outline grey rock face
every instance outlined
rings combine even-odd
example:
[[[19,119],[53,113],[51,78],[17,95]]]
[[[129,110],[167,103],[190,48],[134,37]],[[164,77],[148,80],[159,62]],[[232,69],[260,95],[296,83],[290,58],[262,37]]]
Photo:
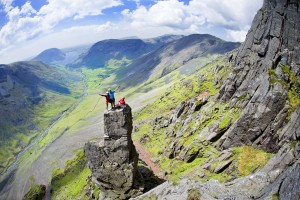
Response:
[[[251,28],[244,43],[240,48],[234,62],[236,67],[234,73],[229,76],[222,86],[218,95],[217,99],[224,101],[231,100],[231,105],[236,104],[238,97],[247,92],[247,97],[240,105],[245,105],[245,109],[239,118],[227,132],[222,137],[218,146],[222,149],[226,149],[232,146],[243,145],[254,145],[270,152],[276,152],[283,144],[277,136],[283,134],[288,137],[285,133],[280,133],[283,126],[285,126],[288,119],[287,113],[289,102],[288,92],[292,87],[296,87],[300,79],[300,42],[300,22],[299,24],[300,15],[299,8],[300,4],[299,0],[284,0],[280,1],[276,0],[264,0],[264,4],[255,17]],[[288,77],[292,74],[296,78],[294,82]]]
[[[130,137],[132,132],[133,127],[132,126],[132,118],[131,109],[128,105],[121,110],[122,111],[109,112],[105,113],[104,116],[104,134],[111,138],[117,137],[115,138],[124,137]]]
[[[221,183],[211,180],[205,183],[189,180],[183,180],[177,184],[167,182],[153,190],[135,199],[139,199],[188,199],[190,192],[196,190],[199,199],[275,199],[279,194],[279,199],[299,199],[300,177],[299,161],[300,155],[299,147],[300,133],[300,107],[290,102],[292,98],[300,98],[299,86],[300,74],[300,18],[300,0],[264,0],[264,5],[258,12],[254,20],[245,42],[239,49],[237,56],[229,58],[236,68],[222,84],[216,100],[229,102],[230,107],[239,106],[244,110],[233,124],[229,124],[224,133],[216,128],[217,124],[211,127],[206,127],[200,131],[199,136],[207,141],[216,142],[215,145],[221,149],[228,149],[233,146],[251,145],[275,153],[265,166],[257,170],[248,176],[225,183]],[[187,155],[186,150],[178,141],[182,135],[179,129],[167,152],[174,158],[179,151],[182,158]],[[231,154],[225,151],[219,159],[220,164],[212,170],[216,173],[220,173],[232,163]],[[211,170],[213,163],[209,161],[201,168]],[[297,95],[291,97],[292,89],[296,90]],[[210,107],[204,105],[204,110]],[[176,116],[172,118],[178,120]]]
[[[300,199],[300,164],[298,163],[288,175],[284,180],[281,185],[279,193],[280,195],[280,199],[286,199],[295,200]]]
[[[111,111],[104,114],[104,131],[106,135],[103,140],[94,140],[87,143],[84,148],[86,157],[88,158],[89,167],[92,172],[93,180],[101,190],[101,199],[110,199],[112,200],[127,199],[141,194],[143,190],[143,180],[137,169],[137,165],[138,155],[131,139],[132,125],[132,119],[131,108],[127,105],[120,110]]]

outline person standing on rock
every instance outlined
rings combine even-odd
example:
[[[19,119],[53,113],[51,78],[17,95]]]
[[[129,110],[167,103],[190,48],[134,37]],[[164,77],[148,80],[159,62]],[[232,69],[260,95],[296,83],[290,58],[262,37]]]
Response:
[[[110,100],[109,92],[107,90],[106,94],[99,94],[100,96],[104,96],[106,99],[106,109],[108,112],[108,103],[111,103]],[[112,103],[111,105],[111,110],[112,108]]]
[[[116,107],[118,109],[119,109],[125,106],[126,105],[125,98],[126,97],[122,97],[119,101]]]
[[[109,100],[111,104],[112,109],[115,108],[115,96],[114,95],[115,91],[110,89],[110,87],[108,91],[109,95]]]
[[[119,100],[118,104],[121,106],[124,106],[126,104],[125,99],[125,97],[123,97]]]

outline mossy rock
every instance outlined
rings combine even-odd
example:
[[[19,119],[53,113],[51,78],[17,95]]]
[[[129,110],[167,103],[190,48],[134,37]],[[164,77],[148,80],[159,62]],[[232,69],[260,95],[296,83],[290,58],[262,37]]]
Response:
[[[201,200],[201,196],[200,192],[196,189],[192,189],[188,191],[188,195],[187,200]]]
[[[46,186],[44,185],[36,185],[31,187],[30,188],[28,192],[27,192],[23,198],[23,200],[42,200],[44,198],[46,191]]]

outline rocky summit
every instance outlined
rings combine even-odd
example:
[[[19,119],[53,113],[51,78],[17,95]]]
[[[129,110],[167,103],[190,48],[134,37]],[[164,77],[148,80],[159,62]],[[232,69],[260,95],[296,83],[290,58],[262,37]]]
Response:
[[[105,135],[104,140],[96,140],[90,141],[86,144],[84,149],[86,157],[88,158],[89,167],[92,172],[93,180],[101,190],[101,194],[100,199],[112,200],[127,199],[142,194],[144,186],[142,177],[137,168],[138,155],[131,139],[132,127],[132,117],[131,108],[127,105],[120,110],[110,111],[104,114],[104,131]]]

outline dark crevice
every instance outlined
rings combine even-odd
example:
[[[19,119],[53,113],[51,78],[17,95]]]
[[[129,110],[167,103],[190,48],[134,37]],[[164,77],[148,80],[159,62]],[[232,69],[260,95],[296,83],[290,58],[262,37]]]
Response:
[[[282,57],[280,54],[275,61],[273,68],[274,69],[277,67],[280,62],[282,58]]]
[[[257,134],[257,137],[256,135],[253,139],[249,140],[252,142],[250,143],[253,143],[259,138],[264,135],[262,134],[263,132],[261,129],[259,134]]]
[[[286,178],[287,177],[283,178],[280,184],[279,183],[278,192],[279,194],[283,183]]]

